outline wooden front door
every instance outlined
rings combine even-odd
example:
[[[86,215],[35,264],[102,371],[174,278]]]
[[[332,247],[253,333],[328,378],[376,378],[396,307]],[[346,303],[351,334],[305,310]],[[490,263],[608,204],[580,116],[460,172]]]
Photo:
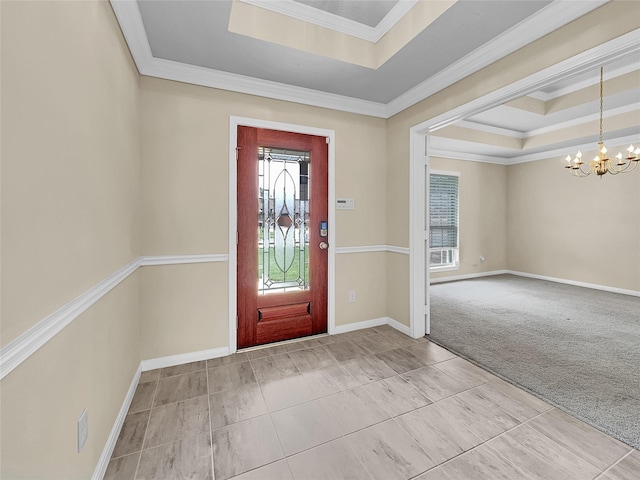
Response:
[[[324,137],[239,126],[237,138],[238,219],[237,273],[238,348],[262,344],[327,332],[327,304],[328,238],[327,234],[328,194],[328,147]]]

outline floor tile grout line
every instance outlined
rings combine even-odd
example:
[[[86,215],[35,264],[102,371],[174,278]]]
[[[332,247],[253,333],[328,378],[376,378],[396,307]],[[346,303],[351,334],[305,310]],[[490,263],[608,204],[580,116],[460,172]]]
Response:
[[[153,406],[159,386],[159,382],[160,378],[156,379],[156,385],[151,403],[151,407],[149,410],[149,416],[147,420],[147,423],[145,427],[145,433],[144,433],[140,449],[140,452],[134,475],[134,480],[138,476],[138,472],[140,467],[146,439],[153,409]]]
[[[463,451],[426,471],[419,474],[420,475],[428,471],[436,468],[441,467],[451,462],[455,459],[461,456],[471,452],[481,447],[491,441],[499,437],[504,435],[513,430],[519,427],[548,412],[549,410],[538,414],[533,417],[498,434],[482,442],[467,450]],[[519,468],[503,456],[497,452],[492,449],[492,451],[500,456],[504,459],[511,465],[517,468]],[[479,439],[475,433],[471,432],[475,436]]]
[[[632,455],[635,449],[632,447],[628,447],[631,449],[620,458],[601,472],[595,480],[597,480],[603,477],[616,466],[629,456]]]

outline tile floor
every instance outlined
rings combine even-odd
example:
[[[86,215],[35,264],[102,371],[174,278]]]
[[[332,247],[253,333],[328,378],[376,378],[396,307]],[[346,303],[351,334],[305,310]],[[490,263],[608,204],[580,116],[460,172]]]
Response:
[[[414,340],[385,325],[335,336],[326,336],[143,373],[107,470],[105,479],[256,479],[369,479],[472,480],[559,479],[639,480],[640,476],[640,452],[598,431],[424,339]]]

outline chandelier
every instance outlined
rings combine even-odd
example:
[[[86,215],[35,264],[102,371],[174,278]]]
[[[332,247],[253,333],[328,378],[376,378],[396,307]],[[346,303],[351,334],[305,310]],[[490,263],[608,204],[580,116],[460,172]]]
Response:
[[[600,68],[600,130],[597,154],[592,161],[586,164],[582,161],[582,154],[579,150],[572,160],[571,155],[567,155],[565,168],[573,175],[579,177],[586,177],[593,173],[599,176],[609,173],[613,175],[629,172],[636,168],[640,159],[640,147],[636,148],[631,144],[627,149],[627,153],[626,157],[620,152],[612,159],[607,156],[607,149],[604,144],[603,139],[603,67]]]

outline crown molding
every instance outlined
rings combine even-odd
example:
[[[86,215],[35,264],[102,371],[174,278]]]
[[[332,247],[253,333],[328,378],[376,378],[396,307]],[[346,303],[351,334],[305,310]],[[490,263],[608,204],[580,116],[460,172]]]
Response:
[[[347,18],[339,16],[292,0],[269,1],[261,0],[238,0],[245,3],[309,23],[371,42],[376,43],[407,13],[411,10],[418,0],[400,0],[374,28]]]
[[[595,151],[597,146],[595,142],[590,142],[586,143],[574,144],[568,146],[520,156],[511,157],[508,164],[510,165],[535,161],[557,157],[562,160],[566,157],[567,153],[571,153],[578,150],[591,151]],[[621,148],[628,146],[630,144],[640,144],[640,133],[638,134],[621,137],[606,139],[607,146],[610,151],[616,147]]]
[[[384,104],[354,98],[285,84],[271,81],[261,80],[246,76],[218,71],[202,67],[152,57],[139,67],[140,73],[144,75],[241,93],[324,108],[376,117],[385,118],[385,108]]]
[[[556,123],[552,125],[547,126],[525,132],[523,139],[524,138],[529,138],[544,134],[579,125],[586,123],[590,121],[599,120],[600,113],[598,112],[563,122]],[[622,114],[638,110],[640,112],[640,102],[635,102],[624,106],[603,111],[603,118],[609,118],[613,116]]]
[[[526,19],[467,55],[450,66],[429,78],[387,104],[387,116],[390,117],[485,67],[525,46],[530,43],[605,4],[609,0],[596,0],[588,2],[553,2]]]
[[[526,138],[528,132],[523,132],[511,129],[510,129],[488,125],[468,120],[463,120],[456,123],[456,126],[458,126],[474,130],[515,138],[521,139]]]
[[[462,152],[458,152],[449,150],[429,149],[428,154],[429,157],[438,157],[457,160],[503,165],[508,165],[512,162],[507,158]]]
[[[567,95],[588,87],[599,84],[600,80],[599,71],[592,76],[586,79],[563,88],[547,93],[541,91],[537,92],[531,92],[528,96],[545,102],[560,97]],[[610,80],[629,73],[639,70],[640,66],[638,63],[632,61],[628,64],[618,68],[604,72],[604,81]]]
[[[556,1],[445,69],[393,100],[387,104],[375,102],[244,76],[157,58],[153,57],[146,34],[137,2],[124,0],[110,0],[124,36],[140,74],[187,83],[336,110],[382,118],[388,118],[526,45],[604,4],[606,0],[595,0],[588,2]]]
[[[596,145],[592,142],[587,143],[573,144],[568,146],[546,150],[530,154],[514,156],[508,158],[454,151],[450,150],[429,149],[428,153],[429,157],[438,157],[457,160],[504,165],[505,166],[536,161],[555,157],[564,158],[569,151],[582,150],[588,151],[595,150]],[[640,134],[614,138],[606,140],[609,150],[616,147],[620,148],[625,147],[630,144],[640,144]]]

